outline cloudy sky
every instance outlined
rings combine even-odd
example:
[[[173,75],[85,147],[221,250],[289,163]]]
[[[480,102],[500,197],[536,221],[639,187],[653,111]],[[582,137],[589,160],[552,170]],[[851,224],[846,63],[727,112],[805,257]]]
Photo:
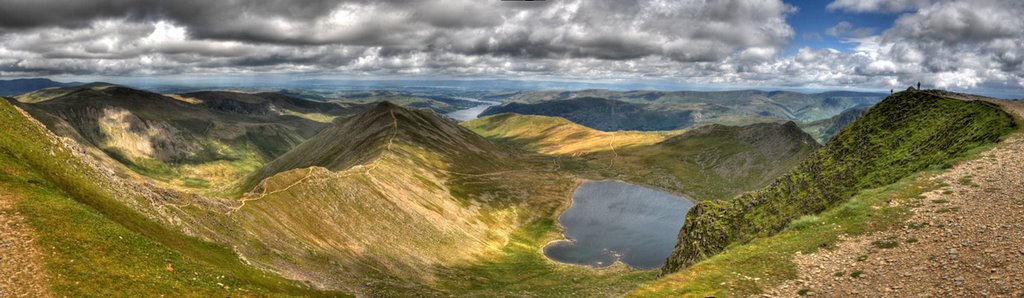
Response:
[[[403,78],[571,80],[619,82],[662,81],[687,86],[713,86],[731,88],[883,89],[900,88],[920,81],[932,87],[1013,96],[1024,89],[1024,1],[1017,0],[793,0],[681,0],[677,1],[579,0],[550,0],[543,2],[513,2],[493,0],[217,0],[0,0],[0,78],[44,76],[63,79],[220,77],[273,75],[307,78]]]

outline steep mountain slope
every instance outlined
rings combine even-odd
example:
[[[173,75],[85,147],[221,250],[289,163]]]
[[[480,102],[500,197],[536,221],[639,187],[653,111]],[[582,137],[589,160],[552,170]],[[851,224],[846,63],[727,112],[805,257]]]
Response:
[[[27,263],[24,268],[43,267],[33,284],[15,284],[18,289],[46,289],[55,296],[184,296],[257,295],[339,296],[343,293],[324,293],[311,290],[303,285],[248,266],[226,247],[187,236],[166,224],[170,219],[154,221],[160,211],[143,206],[181,196],[173,192],[157,191],[146,185],[124,181],[113,172],[100,166],[71,141],[57,137],[8,102],[0,102],[0,199],[7,210],[0,211],[22,217],[29,227],[18,240],[19,246],[38,251],[37,259],[28,255],[17,255],[13,258]],[[9,281],[5,276],[0,283]]]
[[[68,83],[56,82],[48,79],[36,78],[31,79],[0,80],[0,96],[12,96],[46,88],[71,86],[76,84],[72,83]]]
[[[329,124],[286,114],[285,110],[300,113],[319,111],[339,116],[350,112],[346,107],[325,107],[323,103],[316,103],[270,95],[252,96],[245,94],[228,93],[196,94],[200,98],[190,97],[178,99],[144,91],[108,84],[89,84],[82,87],[44,90],[24,95],[18,99],[34,98],[32,102],[22,103],[23,107],[59,135],[70,137],[99,149],[105,154],[141,174],[160,180],[183,186],[204,187],[211,182],[222,184],[234,179],[289,150]],[[227,106],[248,107],[252,109],[232,109]],[[251,101],[251,96],[264,101]]]
[[[309,281],[321,287],[346,289],[362,293],[391,291],[397,288],[429,289],[422,287],[436,279],[440,268],[471,265],[482,255],[503,246],[511,233],[522,225],[553,214],[571,190],[572,180],[554,172],[546,172],[516,152],[490,142],[446,118],[425,110],[412,110],[384,102],[365,112],[337,123],[250,175],[240,187],[251,191],[241,198],[244,204],[229,213],[240,237],[237,248],[248,260],[293,278]]]
[[[998,141],[1003,135],[1017,126],[1014,119],[991,103],[944,98],[928,92],[907,91],[891,96],[874,107],[864,116],[845,129],[808,160],[763,190],[745,194],[732,200],[701,202],[687,214],[686,222],[680,233],[676,248],[663,269],[663,273],[672,273],[718,253],[731,244],[774,234],[802,215],[818,213],[838,205],[862,190],[891,184],[921,170],[945,166],[975,148]]]
[[[813,136],[819,143],[824,144],[838,133],[844,128],[854,122],[870,110],[870,106],[859,106],[847,110],[831,118],[800,124],[801,128]]]
[[[614,178],[654,186],[682,194],[697,200],[728,199],[742,192],[762,187],[800,162],[819,147],[817,143],[792,123],[780,124],[768,123],[743,126],[706,125],[687,132],[601,132],[559,118],[551,117],[501,114],[463,123],[467,127],[489,138],[514,144],[528,150],[550,154],[570,155],[586,162],[587,166],[568,170],[594,178]]]
[[[1019,249],[1024,246],[1024,230],[1018,221],[1024,214],[1024,160],[1024,136],[1019,128],[1001,142],[951,168],[916,179],[931,185],[906,198],[899,198],[881,209],[899,209],[901,214],[899,224],[877,232],[837,239],[831,249],[793,255],[795,273],[789,281],[764,286],[766,293],[780,295],[799,291],[840,295],[897,296],[1012,296],[1024,294],[1024,254]],[[966,100],[982,100],[1000,105],[1006,112],[1017,115],[1018,123],[1024,123],[1024,102],[1004,100],[932,90],[925,90],[935,95]],[[859,272],[857,277],[835,278],[835,272]],[[858,255],[857,259],[844,258],[843,255]]]
[[[297,168],[316,166],[335,171],[344,170],[359,164],[364,164],[386,152],[396,141],[414,143],[421,150],[466,162],[464,171],[491,169],[501,166],[499,162],[505,149],[496,145],[457,125],[430,112],[414,109],[406,109],[388,102],[381,102],[371,109],[356,116],[344,120],[322,131],[311,139],[259,169],[247,178],[245,186],[250,187],[256,182],[274,174]]]
[[[711,123],[738,125],[766,122],[784,121],[810,122],[829,118],[853,107],[874,104],[883,98],[885,94],[834,91],[810,94],[780,91],[770,92],[752,90],[740,91],[710,92],[684,91],[672,92],[650,91],[633,91],[583,90],[581,91],[541,91],[520,93],[507,99],[508,106],[494,107],[486,114],[496,114],[504,112],[554,116],[561,116],[593,128],[604,130],[637,129],[649,130],[629,121],[640,121],[626,117],[609,117],[608,109],[589,111],[589,117],[601,119],[600,126],[593,126],[589,123],[579,122],[575,118],[587,118],[564,111],[560,115],[558,107],[567,105],[559,102],[585,98],[598,98],[637,105],[632,113],[657,113],[686,116],[683,120],[662,125],[675,125],[670,127],[661,127],[656,129],[673,129],[685,127],[690,124]]]

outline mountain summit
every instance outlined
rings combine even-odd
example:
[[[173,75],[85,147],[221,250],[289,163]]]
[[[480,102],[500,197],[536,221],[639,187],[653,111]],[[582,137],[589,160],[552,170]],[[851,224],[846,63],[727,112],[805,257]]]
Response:
[[[504,148],[496,145],[452,121],[428,110],[409,109],[385,101],[364,112],[343,120],[324,130],[285,154],[256,171],[246,179],[244,185],[250,187],[261,180],[278,173],[298,168],[321,167],[333,171],[345,170],[358,165],[366,166],[386,153],[393,153],[410,157],[418,154],[412,151],[424,150],[437,155],[447,162],[458,165],[462,171],[492,169],[507,155]]]

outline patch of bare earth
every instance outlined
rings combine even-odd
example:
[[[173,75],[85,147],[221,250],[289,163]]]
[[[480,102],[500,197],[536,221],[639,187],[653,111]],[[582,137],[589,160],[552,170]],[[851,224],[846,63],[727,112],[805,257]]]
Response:
[[[32,229],[28,224],[24,217],[17,212],[15,206],[15,197],[4,193],[0,193],[0,297],[52,297],[47,288],[47,276],[41,261],[42,257],[34,242],[35,237]]]
[[[949,185],[923,195],[912,208],[913,215],[902,228],[880,233],[842,239],[835,249],[795,255],[794,260],[798,267],[798,278],[766,292],[767,296],[793,297],[802,295],[832,297],[874,297],[1024,297],[1024,137],[1017,134],[995,148],[981,154],[980,158],[964,162],[934,178]],[[994,101],[1005,108],[1024,117],[1024,102]]]

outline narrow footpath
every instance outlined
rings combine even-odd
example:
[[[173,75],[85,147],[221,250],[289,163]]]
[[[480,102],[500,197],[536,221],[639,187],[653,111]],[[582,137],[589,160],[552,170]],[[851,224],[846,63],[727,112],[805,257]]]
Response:
[[[15,196],[0,192],[0,297],[53,297],[47,288],[47,275],[42,262],[42,256],[36,246],[34,232],[23,216],[18,213],[15,207]]]

